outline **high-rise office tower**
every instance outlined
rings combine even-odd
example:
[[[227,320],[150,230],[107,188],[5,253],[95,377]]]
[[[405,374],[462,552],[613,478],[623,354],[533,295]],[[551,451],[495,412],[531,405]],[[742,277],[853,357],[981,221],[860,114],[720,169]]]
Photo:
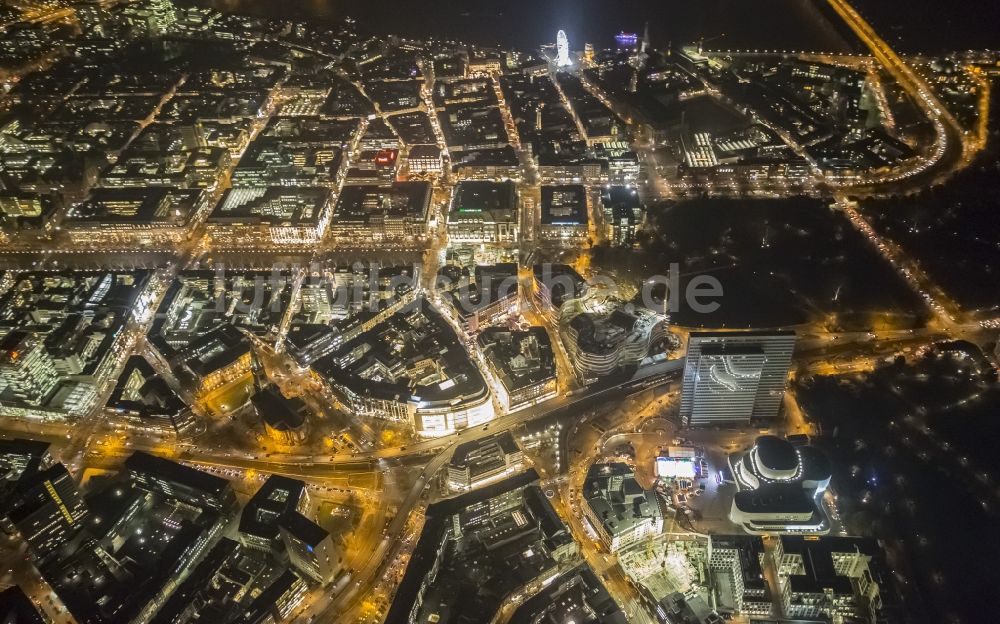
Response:
[[[764,419],[776,416],[782,401],[788,372],[795,344],[795,334],[791,331],[745,331],[741,332],[695,332],[690,335],[682,387],[681,416],[688,425],[703,425],[728,422],[749,422],[753,419]]]
[[[0,340],[0,391],[4,391],[16,398],[30,404],[40,404],[47,398],[60,380],[52,358],[42,342],[36,335],[26,331],[15,330],[10,332]]]
[[[16,529],[29,545],[34,556],[38,559],[45,559],[69,542],[79,533],[87,511],[83,498],[73,478],[61,463],[23,479],[16,485],[6,501],[3,520],[7,530]]]

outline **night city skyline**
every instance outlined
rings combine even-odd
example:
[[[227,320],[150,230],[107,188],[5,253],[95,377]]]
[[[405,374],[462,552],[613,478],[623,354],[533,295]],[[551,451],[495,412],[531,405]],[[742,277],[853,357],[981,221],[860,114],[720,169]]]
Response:
[[[926,0],[458,1],[4,0],[0,11],[0,621],[11,624],[979,624],[995,621],[1000,415],[1000,154],[998,5],[982,0],[950,8]]]

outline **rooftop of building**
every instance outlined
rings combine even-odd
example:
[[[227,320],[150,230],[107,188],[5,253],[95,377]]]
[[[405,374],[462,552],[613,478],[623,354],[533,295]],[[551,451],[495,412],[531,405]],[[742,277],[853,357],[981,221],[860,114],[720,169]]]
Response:
[[[283,516],[296,510],[305,492],[305,482],[279,475],[270,475],[244,507],[240,515],[239,532],[268,540],[276,540],[279,535],[278,522]]]
[[[222,324],[217,328],[193,340],[184,350],[182,355],[185,366],[198,376],[203,377],[232,364],[252,351],[252,347],[249,338],[235,326],[228,324]]]
[[[516,185],[510,180],[500,182],[486,181],[467,181],[461,181],[456,187],[451,209],[460,213],[473,212],[507,212],[514,211],[517,207],[517,196]]]
[[[178,484],[219,498],[231,487],[228,480],[188,466],[141,451],[136,451],[125,460],[125,468],[131,473],[144,474],[156,479],[160,479]]]
[[[467,318],[496,303],[519,295],[518,268],[517,263],[499,263],[494,265],[476,265],[470,280],[464,276],[457,284],[450,284],[451,288],[446,288],[446,297],[459,317]],[[439,283],[445,286],[449,274],[442,272],[439,276]]]
[[[790,482],[763,484],[755,490],[742,490],[735,493],[734,500],[735,506],[741,511],[748,514],[803,514],[816,512],[816,503],[802,487],[800,483]]]
[[[537,485],[538,474],[532,469],[501,481],[429,506],[425,524],[387,616],[387,621],[404,621],[416,604],[418,593],[423,594],[423,612],[442,614],[442,619],[455,618],[490,617],[500,606],[502,596],[535,578],[541,571],[553,568],[552,550],[573,540]],[[457,515],[463,534],[455,535],[453,519]],[[433,581],[427,581],[427,573],[436,566],[438,571]],[[442,549],[441,544],[446,538],[449,547]],[[482,513],[487,507],[495,509],[492,513]]]
[[[583,496],[606,533],[613,537],[631,532],[635,526],[652,519],[662,518],[662,513],[654,491],[645,491],[635,479],[634,471],[628,465],[620,463],[595,464],[590,467],[583,485]]]
[[[327,539],[330,535],[328,531],[297,511],[290,511],[278,519],[278,526],[296,539],[307,545],[310,548],[318,546],[323,540]]]
[[[542,185],[541,190],[541,224],[546,225],[587,225],[589,221],[587,206],[587,191],[584,185]]]
[[[175,415],[186,409],[186,405],[167,383],[142,355],[134,355],[129,357],[108,400],[107,407],[122,411],[134,411],[145,417]]]
[[[71,209],[67,216],[66,222],[68,226],[102,224],[108,223],[121,224],[128,223],[178,227],[187,224],[194,215],[203,196],[203,191],[196,189],[182,189],[167,187],[141,187],[137,188],[96,188],[87,200]]]
[[[614,600],[588,564],[582,563],[572,569],[561,574],[548,584],[546,588],[527,599],[516,609],[511,617],[511,622],[539,622],[589,624],[626,624],[628,619],[625,613]]]
[[[543,327],[535,326],[523,331],[513,331],[502,328],[487,328],[481,332],[478,339],[479,345],[488,364],[503,386],[510,392],[556,378],[556,365],[551,343],[547,330]]]
[[[426,299],[420,297],[415,305],[398,312],[382,323],[339,347],[336,351],[314,363],[313,368],[332,381],[352,388],[354,392],[368,396],[404,402],[415,402],[422,405],[449,404],[482,397],[489,391],[486,383],[450,325]]]
[[[521,452],[509,430],[460,444],[455,449],[449,465],[460,468],[472,467],[472,464],[489,463],[494,462],[498,457],[501,462],[505,460],[503,456]]]
[[[424,220],[428,217],[432,193],[431,183],[424,181],[405,181],[382,185],[351,185],[343,187],[337,202],[333,217],[334,223],[343,222],[367,222],[372,219],[393,218],[403,218]]]
[[[547,287],[550,292],[552,305],[557,309],[567,300],[574,299],[581,297],[586,286],[586,282],[571,265],[547,263],[543,264],[537,264],[532,267],[534,279]]]
[[[299,143],[313,143],[341,147],[346,147],[360,130],[360,121],[356,119],[333,119],[317,116],[273,116],[260,134],[261,138],[280,140],[284,142]]]
[[[0,621],[7,622],[11,624],[43,624],[47,621],[34,605],[32,601],[24,592],[19,585],[13,585],[0,592]]]
[[[251,396],[251,404],[267,426],[278,431],[293,431],[301,428],[306,422],[304,401],[297,398],[286,398],[275,386],[269,386]]]
[[[519,167],[519,162],[516,151],[510,146],[502,146],[504,147],[471,149],[451,153],[452,167],[456,170],[461,167],[487,166],[508,167]]]

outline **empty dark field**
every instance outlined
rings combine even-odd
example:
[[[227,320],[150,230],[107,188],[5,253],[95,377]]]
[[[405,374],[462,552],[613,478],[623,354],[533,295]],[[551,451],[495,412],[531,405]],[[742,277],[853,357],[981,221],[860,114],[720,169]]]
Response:
[[[673,262],[680,266],[682,287],[697,274],[712,275],[720,281],[724,291],[717,312],[699,315],[683,304],[673,319],[681,325],[711,327],[774,327],[819,322],[833,329],[882,329],[919,326],[924,320],[924,311],[919,301],[892,269],[842,215],[829,209],[824,201],[802,198],[785,200],[753,200],[697,199],[650,211],[651,228],[645,234],[640,251],[614,251],[600,247],[594,250],[595,265],[618,270],[637,279],[665,273]]]

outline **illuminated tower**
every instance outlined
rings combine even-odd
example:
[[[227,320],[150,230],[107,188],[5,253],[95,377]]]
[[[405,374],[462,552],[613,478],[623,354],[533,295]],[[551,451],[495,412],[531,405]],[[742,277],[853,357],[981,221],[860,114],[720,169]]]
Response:
[[[567,35],[564,30],[559,30],[557,34],[557,54],[556,63],[558,67],[566,67],[572,64],[569,54],[569,47]]]
[[[161,36],[169,33],[173,28],[177,21],[177,12],[172,0],[152,0],[150,3],[151,13],[150,20],[150,30],[152,35],[157,36]]]

